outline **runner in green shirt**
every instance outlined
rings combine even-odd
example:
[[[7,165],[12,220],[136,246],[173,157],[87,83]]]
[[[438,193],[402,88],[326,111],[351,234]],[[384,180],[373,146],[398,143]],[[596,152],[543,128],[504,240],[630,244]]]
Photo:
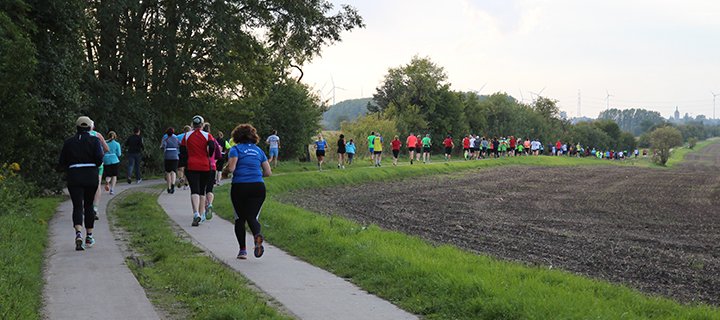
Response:
[[[423,151],[423,163],[426,163],[430,161],[430,156],[431,142],[430,135],[426,134],[424,138],[422,139]]]
[[[368,142],[368,146],[371,159],[371,162],[375,163],[374,162],[375,157],[374,154],[374,144],[376,136],[374,130],[367,138]]]

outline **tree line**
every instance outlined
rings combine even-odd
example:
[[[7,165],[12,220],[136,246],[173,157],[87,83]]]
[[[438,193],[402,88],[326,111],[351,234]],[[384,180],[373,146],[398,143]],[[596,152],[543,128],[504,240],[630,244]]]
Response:
[[[557,101],[538,95],[531,103],[524,103],[503,92],[495,93],[487,96],[472,92],[452,91],[444,69],[429,59],[416,56],[406,65],[390,68],[367,106],[368,114],[355,121],[341,123],[341,130],[347,137],[354,138],[361,153],[368,144],[363,138],[373,131],[380,131],[388,140],[396,135],[404,137],[411,133],[430,134],[436,143],[434,147],[438,152],[442,148],[440,142],[448,135],[452,135],[457,146],[464,135],[470,134],[484,136],[488,138],[510,136],[520,137],[524,139],[538,139],[546,145],[558,140],[604,150],[634,150],[639,144],[647,148],[650,143],[649,132],[661,127],[674,126],[681,132],[683,140],[694,138],[703,139],[713,136],[720,136],[720,126],[704,126],[701,122],[678,125],[669,123],[656,112],[641,109],[619,110],[614,109],[601,113],[598,120],[574,124],[560,117]]]
[[[9,0],[0,2],[0,122],[6,135],[0,142],[0,163],[20,162],[23,166],[22,175],[46,189],[61,187],[60,175],[52,174],[56,155],[64,138],[74,131],[74,118],[86,114],[96,121],[98,132],[116,131],[121,137],[129,136],[134,127],[142,128],[148,140],[158,138],[167,127],[182,127],[195,114],[201,114],[217,129],[229,130],[238,122],[252,122],[264,136],[274,129],[284,132],[283,156],[289,157],[304,153],[303,146],[318,129],[324,105],[301,81],[303,64],[317,56],[323,47],[341,40],[341,32],[364,26],[362,18],[354,8],[346,5],[336,8],[327,0],[297,1],[271,0],[256,1],[240,0],[219,1],[209,0],[184,1],[132,0],[103,1],[97,0]],[[150,165],[161,162],[159,151],[151,150],[146,155]]]

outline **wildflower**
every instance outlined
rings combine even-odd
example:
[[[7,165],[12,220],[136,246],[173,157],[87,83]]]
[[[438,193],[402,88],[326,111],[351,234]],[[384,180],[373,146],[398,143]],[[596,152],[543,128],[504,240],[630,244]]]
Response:
[[[20,165],[16,162],[12,162],[14,163],[10,164],[9,169],[16,172],[19,171],[20,171]]]

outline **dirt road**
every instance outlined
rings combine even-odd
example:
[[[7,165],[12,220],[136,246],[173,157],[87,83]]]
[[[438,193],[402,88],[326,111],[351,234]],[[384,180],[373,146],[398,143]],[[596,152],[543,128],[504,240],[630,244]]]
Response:
[[[720,143],[716,143],[699,153],[690,155],[683,164],[672,170],[660,170],[626,167],[587,167],[573,168],[507,167],[448,176],[438,176],[387,183],[380,183],[307,191],[284,196],[282,200],[319,212],[342,215],[363,223],[373,223],[385,228],[418,235],[435,242],[448,243],[503,259],[557,268],[630,286],[648,293],[667,296],[683,302],[699,301],[720,306]]]

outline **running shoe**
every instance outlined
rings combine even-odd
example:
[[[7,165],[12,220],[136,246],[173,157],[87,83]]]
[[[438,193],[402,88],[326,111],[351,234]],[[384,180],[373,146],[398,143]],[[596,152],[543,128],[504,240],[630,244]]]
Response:
[[[171,189],[169,187],[167,190],[168,195],[169,194],[171,193]]]
[[[143,181],[141,177],[140,179],[138,179],[136,183],[139,184]]]
[[[201,221],[199,222],[203,223],[207,220],[206,215],[206,213],[203,213],[201,216]]]
[[[170,193],[173,194],[174,194],[175,190],[175,186],[174,184],[172,185],[170,191],[171,189]]]
[[[114,195],[115,194],[113,189],[111,189],[109,193],[110,195]]]
[[[199,215],[195,215],[197,216],[194,216],[191,226],[199,226],[200,220],[201,222],[201,217]]]
[[[75,240],[76,247],[75,250],[77,251],[81,251],[85,250],[85,249],[82,237],[81,236],[77,236]]]
[[[127,182],[128,184],[132,184],[132,182],[131,178],[127,178]]]
[[[92,247],[95,243],[95,241],[92,235],[88,235],[87,237],[86,235],[85,244],[87,248],[88,248]]]
[[[238,259],[244,260],[247,259],[247,251],[245,250],[240,250],[237,256],[237,260]]]
[[[213,216],[213,206],[209,204],[206,210],[206,218],[207,220],[211,220]]]
[[[264,248],[263,244],[264,240],[263,235],[259,234],[254,237],[255,248],[254,249],[254,255],[256,258],[260,258],[263,254],[264,252]]]
[[[98,212],[96,211],[94,211],[94,220],[97,220],[95,221],[99,220]]]

